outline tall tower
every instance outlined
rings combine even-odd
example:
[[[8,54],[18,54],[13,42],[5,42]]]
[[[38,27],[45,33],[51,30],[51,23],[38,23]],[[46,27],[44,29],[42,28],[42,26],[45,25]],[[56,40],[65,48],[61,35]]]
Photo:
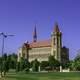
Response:
[[[35,27],[33,33],[33,42],[36,42],[37,41],[37,37],[36,26]]]
[[[57,23],[55,23],[53,32],[51,34],[51,56],[52,54],[55,58],[56,59],[61,62],[61,50],[62,46],[61,35],[62,35],[60,31]]]

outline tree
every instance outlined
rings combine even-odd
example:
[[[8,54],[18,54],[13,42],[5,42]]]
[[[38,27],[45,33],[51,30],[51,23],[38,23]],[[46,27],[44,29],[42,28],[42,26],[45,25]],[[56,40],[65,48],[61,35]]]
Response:
[[[20,71],[23,71],[25,67],[24,68],[25,62],[25,61],[23,57],[22,57],[20,61]]]
[[[8,63],[7,61],[3,61],[2,69],[4,73],[5,76],[6,72],[8,72],[9,68]]]
[[[33,64],[34,60],[30,62],[30,68],[34,67],[33,66]]]
[[[6,52],[3,56],[3,61],[6,61],[7,59],[7,54]]]
[[[50,66],[49,65],[48,61],[42,61],[40,64],[40,70],[46,70],[46,67]]]
[[[28,60],[26,58],[25,61],[24,67],[26,72],[29,72],[30,66],[30,64]]]
[[[7,56],[9,65],[9,69],[16,69],[17,57],[18,56],[14,53],[13,53],[11,54],[10,54]]]
[[[7,57],[7,53],[5,53],[2,58],[3,58],[2,61],[3,59],[2,63],[3,61],[3,69],[5,73],[8,72],[9,68],[9,65]]]
[[[68,64],[70,66],[67,66],[71,69],[69,70],[75,70],[75,61],[74,60],[70,60]]]
[[[12,70],[13,69],[16,69],[17,57],[18,56],[14,53],[12,53],[11,56],[11,64],[12,62],[13,66],[11,65]]]
[[[12,62],[11,58],[11,54],[10,54],[7,56],[7,60],[9,64],[9,69],[13,68],[12,67],[11,60]]]
[[[8,72],[9,68],[9,64],[7,58],[7,54],[5,53],[0,59],[0,64],[1,62],[0,66],[1,64],[0,68],[1,72],[1,76],[5,76],[6,72]],[[2,73],[3,73],[3,74],[2,75]]]
[[[79,55],[75,57],[74,61],[75,65],[74,66],[77,71],[80,71],[80,55]]]
[[[63,69],[65,69],[69,68],[72,63],[70,62],[72,61],[68,61],[64,64],[63,62],[61,65]]]
[[[16,72],[19,72],[20,70],[20,62],[17,62],[16,65]]]
[[[0,57],[0,66],[1,76],[5,76],[6,72],[10,71],[8,70],[11,69],[15,69],[17,60],[17,56],[18,55],[14,54],[7,55],[7,53],[5,53],[1,56],[3,57]]]
[[[0,57],[0,70],[1,72],[2,61],[2,57]]]
[[[27,72],[29,72],[30,64],[28,60],[23,58],[21,58],[20,63],[20,71],[24,71],[23,70]]]
[[[32,66],[32,70],[36,72],[40,71],[39,70],[39,63],[37,59],[36,58],[33,62]]]
[[[57,70],[58,67],[59,69],[60,63],[60,62],[53,57],[55,56],[49,56],[49,60],[47,61],[49,61],[49,65],[51,68],[51,70]]]

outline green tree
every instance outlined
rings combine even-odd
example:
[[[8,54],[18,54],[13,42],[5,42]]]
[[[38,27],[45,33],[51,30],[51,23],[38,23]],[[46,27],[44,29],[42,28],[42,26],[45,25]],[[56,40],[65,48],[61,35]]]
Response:
[[[12,53],[11,56],[11,63],[12,63],[11,67],[12,69],[16,69],[17,57],[18,56],[14,53]],[[13,65],[13,66],[12,67],[12,65]]]
[[[17,57],[18,56],[14,53],[10,54],[9,54],[7,58],[8,58],[9,68],[10,69],[16,69]]]
[[[2,61],[2,57],[0,57],[0,70],[1,72]]]
[[[3,61],[2,69],[4,73],[5,76],[6,72],[8,72],[9,68],[8,66],[8,62],[7,61]]]
[[[20,71],[23,71],[25,67],[24,64],[25,66],[25,61],[23,57],[22,57],[20,61]]]
[[[49,62],[47,61],[42,61],[40,64],[40,70],[47,70],[45,69],[49,66]]]
[[[57,70],[59,68],[60,64],[60,62],[53,57],[55,56],[49,56],[49,60],[47,61],[49,61],[49,65],[51,68],[51,70]]]
[[[71,70],[75,70],[75,61],[74,60],[70,60],[68,64],[70,69]]]
[[[24,67],[26,72],[29,72],[30,66],[30,64],[28,60],[26,58],[25,61]]]
[[[9,68],[9,64],[7,58],[7,54],[4,54],[1,59],[0,64],[1,62],[1,72],[3,72],[4,77],[7,71],[8,73]]]
[[[20,62],[17,62],[16,65],[16,72],[19,72],[20,70]]]
[[[9,69],[11,69],[11,55],[10,53],[7,57],[7,60],[9,64]]]
[[[3,56],[3,68],[6,74],[7,71],[8,73],[9,68],[8,57],[6,52]]]
[[[30,68],[34,67],[33,66],[33,62],[35,61],[31,61],[30,64]]]
[[[75,57],[74,61],[75,65],[74,64],[75,70],[80,71],[80,55],[79,55]]]
[[[39,62],[36,58],[33,62],[32,70],[36,72],[40,71],[39,70]]]
[[[3,58],[3,61],[6,61],[7,59],[7,53],[5,53],[2,58]]]

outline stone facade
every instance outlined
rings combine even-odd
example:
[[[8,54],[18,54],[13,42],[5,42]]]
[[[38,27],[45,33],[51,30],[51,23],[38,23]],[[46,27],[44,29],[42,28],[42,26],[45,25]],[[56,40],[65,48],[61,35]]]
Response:
[[[47,61],[48,59],[49,54],[50,56],[51,47],[42,47],[40,48],[33,48],[28,52],[30,53],[29,56],[29,61],[31,61],[35,59],[38,59],[38,61]]]

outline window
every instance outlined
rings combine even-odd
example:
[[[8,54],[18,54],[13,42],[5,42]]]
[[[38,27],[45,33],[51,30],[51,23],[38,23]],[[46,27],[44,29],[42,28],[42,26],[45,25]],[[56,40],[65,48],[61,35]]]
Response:
[[[55,37],[54,39],[54,46],[56,44]]]

